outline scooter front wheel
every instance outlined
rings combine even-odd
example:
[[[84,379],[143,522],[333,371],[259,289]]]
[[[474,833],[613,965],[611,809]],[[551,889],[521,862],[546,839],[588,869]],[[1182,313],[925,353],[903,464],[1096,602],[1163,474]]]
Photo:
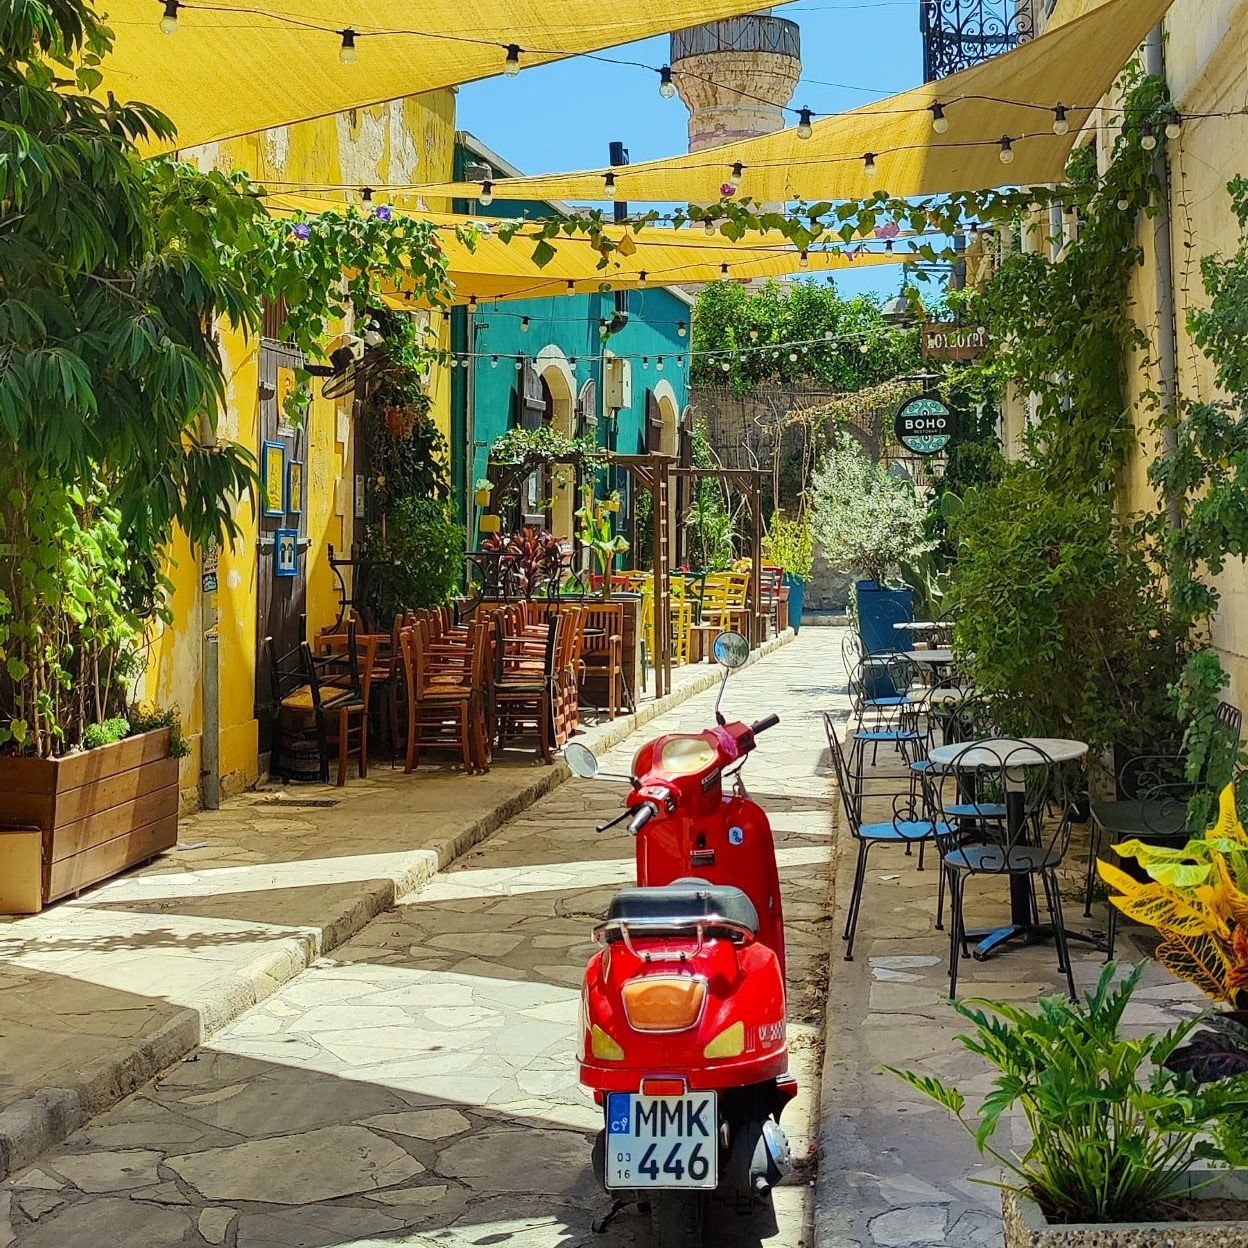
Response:
[[[658,1191],[651,1196],[651,1219],[657,1248],[702,1248],[708,1203],[707,1193],[702,1192]]]

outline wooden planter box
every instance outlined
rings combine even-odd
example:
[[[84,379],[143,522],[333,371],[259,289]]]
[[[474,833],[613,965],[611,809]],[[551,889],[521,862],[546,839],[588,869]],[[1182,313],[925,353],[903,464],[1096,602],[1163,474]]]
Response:
[[[1213,1220],[1219,1211],[1211,1206],[1211,1220],[1156,1223],[1074,1224],[1050,1224],[1036,1202],[1011,1191],[1004,1191],[1002,1197],[1006,1248],[1160,1248],[1248,1248],[1248,1221]],[[1196,1201],[1248,1201],[1248,1171],[1219,1172],[1215,1178],[1206,1171],[1191,1171],[1187,1177],[1188,1191]]]
[[[170,730],[165,728],[60,759],[0,757],[0,819],[6,827],[38,828],[41,838],[38,903],[48,904],[148,860],[177,843],[179,801],[178,760],[170,757]],[[18,887],[3,890],[6,897],[36,893],[31,883],[12,882]],[[6,912],[34,912],[36,905]]]

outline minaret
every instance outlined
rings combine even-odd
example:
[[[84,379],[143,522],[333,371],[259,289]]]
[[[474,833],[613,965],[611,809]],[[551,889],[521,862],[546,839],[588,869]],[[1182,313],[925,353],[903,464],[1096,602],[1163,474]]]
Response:
[[[783,108],[790,103],[801,73],[800,32],[796,22],[772,16],[769,9],[754,14],[717,21],[672,34],[670,61],[673,79],[689,112],[689,152],[736,140],[772,133],[788,124]]]

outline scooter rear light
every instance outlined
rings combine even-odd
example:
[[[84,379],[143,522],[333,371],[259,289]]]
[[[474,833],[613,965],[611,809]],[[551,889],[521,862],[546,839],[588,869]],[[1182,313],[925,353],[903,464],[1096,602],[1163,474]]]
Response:
[[[672,1032],[690,1029],[697,1024],[702,1014],[707,994],[706,980],[697,976],[656,976],[636,977],[623,985],[622,994],[624,1009],[630,1025],[635,1030],[649,1032]]]
[[[685,1095],[687,1088],[687,1082],[682,1078],[652,1078],[643,1078],[640,1089],[642,1095],[660,1097],[672,1097]]]
[[[624,1061],[625,1054],[623,1048],[604,1029],[597,1025],[593,1025],[591,1029],[591,1054],[595,1059],[610,1061]]]

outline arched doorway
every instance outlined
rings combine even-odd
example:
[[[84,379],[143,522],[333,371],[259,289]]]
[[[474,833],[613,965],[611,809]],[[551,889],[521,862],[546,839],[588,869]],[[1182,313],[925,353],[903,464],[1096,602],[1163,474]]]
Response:
[[[550,345],[539,351],[535,364],[548,405],[547,422],[560,432],[570,437],[575,435],[576,379],[567,359],[558,347]],[[574,536],[574,513],[578,505],[576,498],[576,484],[569,469],[555,474],[555,478],[549,485],[552,502],[551,523],[555,536],[570,543]]]

